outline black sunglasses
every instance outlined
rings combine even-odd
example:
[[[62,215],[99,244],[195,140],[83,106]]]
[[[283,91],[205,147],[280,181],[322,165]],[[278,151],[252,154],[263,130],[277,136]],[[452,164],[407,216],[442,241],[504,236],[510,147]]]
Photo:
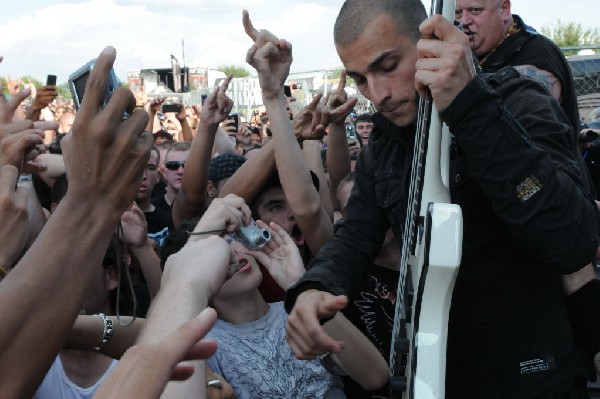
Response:
[[[185,167],[185,161],[169,161],[165,163],[165,167],[170,170],[172,171],[176,171],[177,170],[181,167]]]

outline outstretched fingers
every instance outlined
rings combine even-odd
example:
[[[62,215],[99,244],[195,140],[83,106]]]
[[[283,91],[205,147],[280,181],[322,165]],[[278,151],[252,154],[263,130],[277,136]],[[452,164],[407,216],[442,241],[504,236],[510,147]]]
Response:
[[[13,119],[14,114],[21,103],[31,94],[31,90],[28,88],[24,90],[19,91],[12,96],[10,100],[6,101],[5,97],[1,94],[0,119],[0,123],[11,123]]]
[[[226,92],[231,81],[234,75],[230,74],[226,78],[224,82],[219,86],[216,99],[217,101],[217,106],[220,112],[224,114],[228,114],[231,110],[233,106],[233,101],[227,96]]]
[[[250,18],[249,13],[245,8],[242,12],[244,29],[247,35],[255,42],[256,42],[259,32],[253,25]]]
[[[340,75],[340,80],[337,89],[337,91],[344,90],[346,86],[347,80],[347,75],[345,70],[343,69],[342,68]]]
[[[79,120],[90,121],[98,113],[101,108],[101,104],[104,94],[107,78],[116,58],[116,52],[115,48],[108,46],[100,53],[92,70],[86,84],[85,95],[78,111]],[[82,133],[87,130],[83,127],[81,130]],[[77,124],[77,117],[74,123]],[[76,132],[80,129],[73,129]]]

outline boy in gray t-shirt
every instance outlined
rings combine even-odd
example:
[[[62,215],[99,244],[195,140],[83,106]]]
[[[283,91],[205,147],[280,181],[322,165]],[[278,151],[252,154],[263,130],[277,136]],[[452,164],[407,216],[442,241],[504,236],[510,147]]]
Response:
[[[307,360],[297,360],[285,339],[285,328],[287,317],[282,302],[269,304],[268,313],[259,319],[249,323],[233,324],[218,320],[208,336],[218,341],[218,349],[215,355],[208,360],[208,365],[217,373],[223,376],[232,386],[238,398],[305,398],[344,397],[341,380],[338,376],[327,371],[319,359]],[[335,391],[340,396],[331,396]]]
[[[216,339],[218,346],[217,352],[208,362],[209,366],[229,382],[238,398],[344,398],[339,374],[347,374],[367,389],[374,389],[386,384],[389,373],[386,361],[368,339],[340,314],[323,325],[334,338],[343,343],[340,351],[329,355],[323,359],[300,360],[296,358],[287,343],[285,326],[287,319],[282,302],[268,304],[257,289],[263,279],[257,261],[261,262],[281,287],[286,290],[304,274],[305,270],[299,251],[294,241],[281,227],[273,223],[270,227],[271,240],[261,251],[250,251],[237,241],[228,239],[237,259],[239,269],[222,286],[212,299],[219,318],[209,336]],[[240,197],[231,195],[213,201],[196,227],[196,231],[214,231],[216,226],[223,226],[225,232],[232,232],[250,212]],[[268,228],[264,223],[257,221],[259,227]]]

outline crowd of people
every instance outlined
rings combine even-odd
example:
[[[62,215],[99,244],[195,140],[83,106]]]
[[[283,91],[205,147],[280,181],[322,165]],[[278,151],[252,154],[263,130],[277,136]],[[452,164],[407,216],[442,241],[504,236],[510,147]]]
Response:
[[[345,0],[334,26],[335,46],[344,68],[338,87],[326,96],[318,94],[302,109],[284,91],[292,60],[292,44],[267,30],[255,29],[246,10],[241,21],[250,42],[246,60],[258,75],[265,112],[246,120],[233,112],[233,101],[226,95],[231,75],[208,95],[204,103],[189,107],[117,88],[105,109],[100,105],[117,50],[108,46],[98,56],[81,104],[58,98],[55,86],[27,87],[8,79],[8,96],[0,99],[0,304],[3,308],[0,335],[8,343],[0,358],[3,397],[66,398],[164,397],[171,398],[388,398],[390,383],[390,356],[401,254],[419,97],[430,95],[453,135],[450,151],[450,189],[453,202],[461,206],[464,224],[461,265],[452,296],[447,333],[446,377],[439,383],[446,398],[587,398],[586,381],[597,379],[593,361],[600,348],[600,284],[596,278],[600,191],[600,109],[591,114],[599,120],[581,126],[570,71],[558,47],[510,12],[510,0],[456,0],[455,25],[438,15],[428,18],[420,0]],[[379,112],[355,115],[356,100],[345,93],[347,75]]]

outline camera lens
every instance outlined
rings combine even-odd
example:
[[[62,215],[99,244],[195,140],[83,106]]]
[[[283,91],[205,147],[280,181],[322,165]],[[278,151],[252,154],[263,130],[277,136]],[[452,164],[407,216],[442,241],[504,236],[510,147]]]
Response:
[[[255,243],[257,247],[261,247],[265,245],[271,238],[269,231],[265,230],[260,231],[262,232],[255,232],[256,234],[254,238],[254,243]]]

